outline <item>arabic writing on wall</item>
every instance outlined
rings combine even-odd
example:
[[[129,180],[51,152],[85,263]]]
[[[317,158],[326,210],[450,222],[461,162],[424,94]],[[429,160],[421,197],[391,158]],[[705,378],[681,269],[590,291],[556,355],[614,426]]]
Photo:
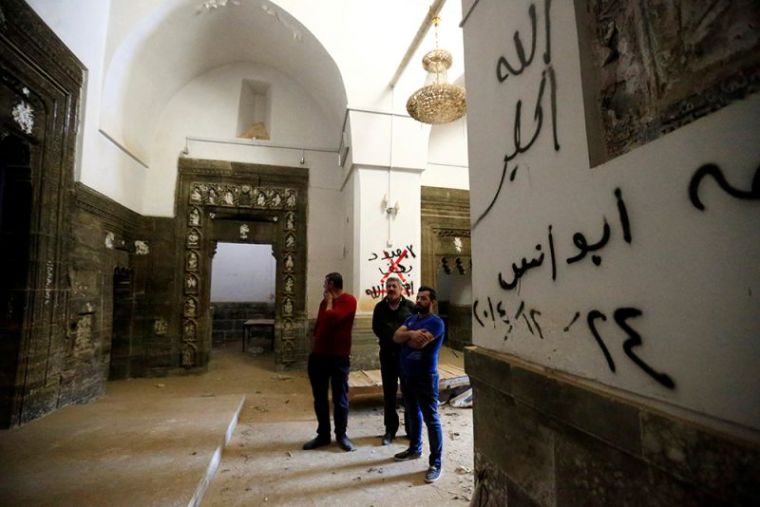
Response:
[[[379,263],[378,269],[380,276],[378,283],[370,288],[365,290],[365,294],[369,296],[373,299],[377,299],[383,297],[385,293],[385,282],[391,276],[399,277],[403,290],[405,296],[412,296],[414,293],[414,283],[410,275],[414,267],[408,264],[410,260],[416,258],[413,244],[408,244],[403,248],[399,248],[387,250],[383,250],[381,255],[373,251],[367,260],[370,262],[375,262]]]

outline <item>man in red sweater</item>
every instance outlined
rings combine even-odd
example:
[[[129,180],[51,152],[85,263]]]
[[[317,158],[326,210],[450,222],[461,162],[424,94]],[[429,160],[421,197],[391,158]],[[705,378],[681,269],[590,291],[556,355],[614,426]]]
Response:
[[[312,341],[312,350],[308,362],[308,372],[314,400],[314,408],[318,421],[317,436],[303,445],[303,449],[308,450],[315,449],[329,444],[331,431],[329,414],[328,383],[332,388],[333,407],[336,441],[344,451],[352,451],[356,448],[347,435],[349,359],[352,339],[352,328],[357,306],[356,298],[343,291],[343,280],[341,274],[333,272],[326,275],[324,283],[324,296],[320,306]]]

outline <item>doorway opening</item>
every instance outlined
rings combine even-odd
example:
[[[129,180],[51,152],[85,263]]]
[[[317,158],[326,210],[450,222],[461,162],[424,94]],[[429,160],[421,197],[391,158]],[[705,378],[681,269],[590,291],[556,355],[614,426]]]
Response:
[[[456,350],[463,350],[464,346],[472,344],[471,335],[472,331],[471,320],[472,288],[470,259],[456,256],[442,256],[436,275],[439,314],[445,323],[446,335],[445,343],[450,347]]]
[[[210,299],[212,318],[212,349],[239,347],[240,352],[258,355],[272,353],[274,349],[274,330],[276,282],[276,261],[271,244],[248,244],[219,242],[212,262]]]
[[[17,387],[16,379],[22,342],[25,332],[25,313],[29,291],[28,272],[29,274],[30,230],[32,211],[32,177],[30,163],[30,152],[28,143],[11,134],[4,138],[0,144],[0,428],[8,428],[13,420],[12,414]]]
[[[124,379],[132,376],[130,370],[133,341],[133,318],[135,302],[134,287],[134,270],[126,268],[118,267],[114,269],[113,284],[113,307],[112,334],[109,369],[109,380]]]

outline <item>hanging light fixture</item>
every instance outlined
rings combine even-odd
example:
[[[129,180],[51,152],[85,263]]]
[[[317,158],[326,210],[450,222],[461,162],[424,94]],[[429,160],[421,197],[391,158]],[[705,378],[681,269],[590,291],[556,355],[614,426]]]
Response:
[[[435,27],[435,49],[427,53],[423,58],[423,67],[428,73],[425,86],[413,93],[407,101],[407,111],[415,119],[421,122],[431,124],[440,124],[452,122],[462,117],[466,111],[465,91],[463,87],[447,83],[447,71],[452,63],[452,56],[450,52],[438,48],[438,27],[441,17],[435,16],[432,21]]]

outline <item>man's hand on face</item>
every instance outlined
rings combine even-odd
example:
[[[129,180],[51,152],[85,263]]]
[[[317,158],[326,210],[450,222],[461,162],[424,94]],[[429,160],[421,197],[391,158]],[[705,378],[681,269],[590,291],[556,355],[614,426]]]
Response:
[[[326,303],[328,303],[332,302],[333,298],[333,295],[331,291],[330,290],[326,290],[323,295],[323,298]]]

